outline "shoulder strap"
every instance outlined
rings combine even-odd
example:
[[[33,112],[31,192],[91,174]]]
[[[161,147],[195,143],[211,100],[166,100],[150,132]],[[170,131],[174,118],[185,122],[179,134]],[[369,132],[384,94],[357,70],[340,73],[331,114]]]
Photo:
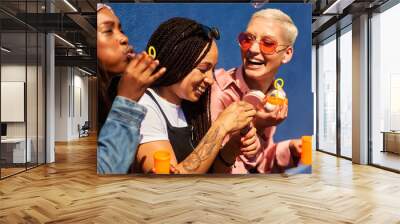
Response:
[[[172,126],[169,121],[163,110],[156,99],[153,95],[149,90],[146,90],[145,93],[150,96],[150,97],[156,104],[160,110],[163,116],[166,121],[168,126],[170,127]]]

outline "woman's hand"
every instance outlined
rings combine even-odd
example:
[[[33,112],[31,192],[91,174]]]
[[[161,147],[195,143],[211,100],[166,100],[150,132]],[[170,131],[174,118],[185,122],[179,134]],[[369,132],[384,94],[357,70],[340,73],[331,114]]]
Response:
[[[257,129],[253,127],[252,127],[245,136],[244,136],[240,139],[241,141],[241,146],[240,150],[243,155],[244,155],[249,159],[253,158],[256,156],[260,149],[260,143],[259,139],[257,135]]]
[[[299,162],[301,157],[302,147],[302,143],[301,139],[294,139],[290,141],[289,145],[290,155],[293,161],[295,166],[297,166]]]
[[[179,170],[175,168],[171,163],[170,165],[170,174],[180,174]],[[152,168],[150,172],[148,173],[152,174],[156,174],[156,168]]]
[[[274,111],[269,112],[262,108],[258,110],[253,122],[254,125],[259,132],[263,133],[265,128],[275,126],[279,124],[287,118],[288,112],[288,105],[280,105],[282,106],[277,106]]]
[[[228,135],[229,134],[233,132],[238,131],[250,124],[250,123],[255,115],[256,115],[256,111],[252,105],[243,101],[239,101],[233,103],[222,112],[216,120],[215,123],[220,126],[224,128]]]
[[[153,60],[148,54],[144,52],[137,55],[131,55],[132,59],[128,65],[126,69],[119,82],[118,91],[117,95],[126,97],[132,100],[137,101],[141,98],[145,91],[151,84],[165,73],[166,69],[163,67],[157,72],[153,74],[153,73],[159,64],[159,60]]]

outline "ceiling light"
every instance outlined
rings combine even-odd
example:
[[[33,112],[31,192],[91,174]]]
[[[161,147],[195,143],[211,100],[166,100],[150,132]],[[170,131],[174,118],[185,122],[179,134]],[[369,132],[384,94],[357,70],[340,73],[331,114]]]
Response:
[[[75,45],[74,45],[70,42],[60,36],[56,34],[53,35],[68,45],[73,48],[75,48]]]
[[[79,70],[84,73],[90,76],[94,75],[93,74],[85,70],[78,67],[78,71]]]
[[[356,0],[337,0],[325,10],[324,11],[322,14],[324,15],[331,14],[342,14],[344,9],[346,8],[354,2]]]
[[[1,47],[1,51],[3,51],[7,53],[10,53],[12,51],[4,47]]]
[[[64,1],[73,11],[78,12],[78,10],[69,2],[67,1],[69,0],[64,0]]]
[[[333,13],[331,11],[336,8],[338,4],[340,1],[341,0],[336,0],[334,3],[325,10],[324,11],[322,14],[324,14]]]

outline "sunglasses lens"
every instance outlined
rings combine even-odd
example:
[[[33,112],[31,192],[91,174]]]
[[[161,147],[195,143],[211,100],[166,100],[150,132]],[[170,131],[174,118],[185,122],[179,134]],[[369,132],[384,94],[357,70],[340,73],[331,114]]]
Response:
[[[240,33],[238,37],[238,40],[240,45],[243,50],[246,50],[250,48],[254,40],[253,39],[250,34],[244,33]]]
[[[271,54],[275,53],[277,48],[278,44],[276,41],[266,37],[265,37],[259,42],[260,50],[263,54]],[[240,47],[244,50],[247,50],[251,47],[255,40],[255,37],[248,33],[244,32],[239,34],[238,39]]]
[[[277,42],[268,38],[265,38],[260,41],[260,50],[265,54],[270,54],[274,53],[277,47]]]

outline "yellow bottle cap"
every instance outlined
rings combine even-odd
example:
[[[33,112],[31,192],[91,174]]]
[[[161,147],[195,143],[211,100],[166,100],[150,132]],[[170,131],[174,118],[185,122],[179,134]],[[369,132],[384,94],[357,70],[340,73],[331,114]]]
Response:
[[[150,57],[151,56],[154,60],[156,57],[156,50],[154,46],[150,46],[148,49],[148,53]]]
[[[283,89],[284,84],[284,80],[281,78],[279,78],[274,81],[274,85],[275,89],[279,90]]]

